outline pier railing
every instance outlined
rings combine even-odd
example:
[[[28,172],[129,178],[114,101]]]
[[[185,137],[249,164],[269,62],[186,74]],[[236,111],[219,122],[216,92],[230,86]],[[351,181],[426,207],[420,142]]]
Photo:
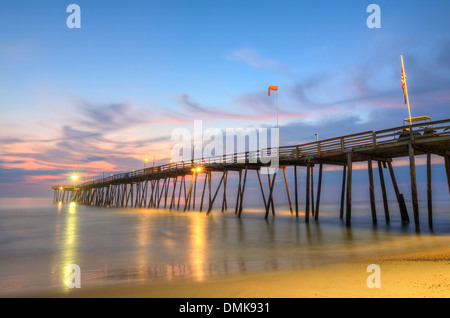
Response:
[[[279,152],[278,157],[281,163],[285,160],[304,160],[350,152],[355,148],[363,149],[365,148],[370,149],[382,146],[396,145],[400,142],[408,143],[412,140],[416,141],[425,138],[437,138],[445,136],[450,136],[450,119],[445,120],[401,126],[384,130],[376,131],[370,131],[307,143],[303,144],[238,153],[228,154],[205,158],[198,158],[190,161],[171,163],[123,173],[115,174],[107,177],[85,182],[76,186],[81,187],[91,187],[97,185],[119,182],[138,177],[156,175],[173,171],[178,171],[182,170],[188,172],[193,170],[200,166],[231,165],[242,163],[252,163],[263,165],[270,161]]]

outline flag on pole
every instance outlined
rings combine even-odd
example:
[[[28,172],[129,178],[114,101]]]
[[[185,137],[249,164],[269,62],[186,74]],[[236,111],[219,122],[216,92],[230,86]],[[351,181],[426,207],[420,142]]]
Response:
[[[401,75],[401,79],[402,87],[404,95],[405,104],[407,104],[407,92],[406,79],[406,75],[404,69],[403,62],[402,64]]]
[[[271,91],[278,91],[278,86],[269,86],[268,96],[270,96]]]
[[[403,92],[404,94],[405,104],[407,104],[408,108],[409,117],[410,125],[412,124],[410,107],[408,95],[407,85],[406,80],[406,76],[404,68],[403,56],[401,54],[401,66],[402,64],[401,79]]]

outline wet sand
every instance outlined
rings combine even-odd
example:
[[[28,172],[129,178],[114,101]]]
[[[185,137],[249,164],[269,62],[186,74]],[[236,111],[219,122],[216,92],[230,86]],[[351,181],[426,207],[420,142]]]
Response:
[[[343,297],[347,298],[362,297],[399,297],[403,298],[416,297],[450,297],[450,248],[440,248],[436,249],[409,253],[403,253],[359,259],[299,270],[289,270],[247,274],[237,274],[201,282],[184,282],[176,281],[153,284],[109,286],[89,289],[83,288],[62,294],[31,295],[42,297],[129,297],[138,298],[142,297],[157,298],[239,298],[243,297],[256,298],[284,298]],[[371,273],[366,271],[369,264],[376,264],[380,266],[381,272],[381,288],[368,288],[366,281]],[[450,243],[450,238],[440,238],[444,241]]]

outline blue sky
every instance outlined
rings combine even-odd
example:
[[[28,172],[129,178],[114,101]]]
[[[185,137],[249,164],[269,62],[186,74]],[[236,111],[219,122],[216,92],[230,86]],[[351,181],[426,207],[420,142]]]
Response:
[[[170,134],[177,126],[192,129],[193,120],[203,120],[204,127],[268,127],[276,125],[276,100],[266,95],[268,85],[279,85],[281,137],[282,145],[312,141],[317,131],[322,139],[361,131],[383,129],[400,125],[407,114],[400,83],[400,53],[404,56],[413,116],[428,115],[437,120],[450,117],[450,38],[449,1],[181,1],[45,1],[1,1],[0,10],[0,196],[14,196],[20,188],[25,195],[48,195],[48,185],[65,182],[74,171],[87,178],[107,173],[141,168],[143,158],[156,156],[159,164],[168,161],[171,143]],[[66,27],[67,5],[77,3],[81,9],[81,29],[70,29]],[[366,8],[373,2],[381,7],[381,29],[368,29]]]

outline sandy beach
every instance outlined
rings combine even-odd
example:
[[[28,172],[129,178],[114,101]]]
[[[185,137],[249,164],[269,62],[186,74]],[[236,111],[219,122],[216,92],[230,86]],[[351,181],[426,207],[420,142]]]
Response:
[[[290,270],[259,273],[244,275],[240,274],[201,282],[167,282],[158,284],[114,286],[87,289],[83,288],[64,294],[54,294],[36,295],[42,297],[129,297],[138,298],[142,297],[157,298],[247,298],[311,298],[318,297],[329,298],[342,297],[346,298],[363,297],[399,297],[403,298],[444,297],[450,297],[450,249],[441,247],[432,250],[388,255],[374,258],[357,259],[343,263],[330,264],[303,270]],[[366,282],[370,273],[366,272],[368,264],[376,264],[380,266],[381,272],[381,288],[368,288]],[[445,241],[450,241],[448,238],[440,238]]]

